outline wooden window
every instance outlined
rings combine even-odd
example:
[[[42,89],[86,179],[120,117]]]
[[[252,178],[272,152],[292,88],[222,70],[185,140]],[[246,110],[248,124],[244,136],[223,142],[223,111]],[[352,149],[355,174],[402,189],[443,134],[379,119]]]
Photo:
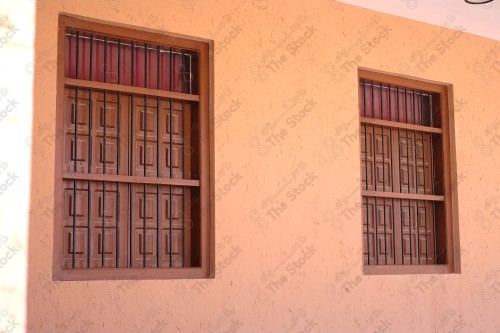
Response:
[[[55,185],[57,190],[55,217],[54,280],[199,278],[210,277],[213,271],[213,194],[211,156],[212,139],[210,133],[213,94],[210,82],[213,74],[211,56],[214,45],[210,41],[167,35],[63,15],[59,19],[58,53],[58,83],[56,169]]]
[[[363,249],[364,273],[371,274],[431,273],[455,272],[458,260],[455,255],[457,225],[454,210],[455,203],[451,180],[452,169],[450,149],[453,139],[450,130],[448,103],[449,86],[433,83],[408,80],[386,74],[360,69],[359,91],[362,213],[363,227]]]

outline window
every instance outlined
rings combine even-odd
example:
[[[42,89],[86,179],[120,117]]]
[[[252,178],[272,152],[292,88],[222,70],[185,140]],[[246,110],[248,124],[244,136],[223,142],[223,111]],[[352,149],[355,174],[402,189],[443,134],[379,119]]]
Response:
[[[453,139],[450,128],[448,101],[449,88],[445,85],[409,80],[386,74],[359,69],[359,92],[362,214],[363,226],[363,248],[364,272],[368,274],[441,273],[456,271],[457,260],[454,249],[457,244],[456,205],[456,190],[452,188],[451,175],[456,173],[452,168],[451,155]]]
[[[58,51],[59,56],[58,73],[57,135],[55,185],[60,190],[56,196],[54,250],[54,280],[197,278],[209,277],[213,271],[211,256],[213,252],[213,194],[211,156],[213,150],[210,136],[212,89],[210,83],[213,73],[211,58],[213,42],[138,30],[130,27],[119,27],[62,15],[59,22]]]

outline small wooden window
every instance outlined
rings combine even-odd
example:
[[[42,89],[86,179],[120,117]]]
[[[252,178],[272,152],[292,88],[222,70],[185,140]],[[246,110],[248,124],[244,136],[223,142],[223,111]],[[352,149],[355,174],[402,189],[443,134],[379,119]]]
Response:
[[[210,277],[211,268],[213,203],[211,199],[210,166],[211,143],[210,130],[209,84],[213,69],[209,60],[211,42],[170,36],[61,15],[59,23],[59,53],[56,166],[56,188],[60,189],[56,202],[54,262],[54,278],[63,280],[153,278],[189,278]]]
[[[449,115],[448,108],[448,88],[444,85],[407,80],[382,73],[360,70],[359,89],[361,173],[364,272],[369,274],[428,273],[454,272],[453,222],[451,180]]]

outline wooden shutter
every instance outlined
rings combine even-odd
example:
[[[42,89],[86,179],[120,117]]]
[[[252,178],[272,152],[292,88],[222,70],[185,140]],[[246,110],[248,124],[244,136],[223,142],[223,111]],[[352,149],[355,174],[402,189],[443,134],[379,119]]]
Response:
[[[164,267],[192,267],[192,229],[196,241],[199,245],[199,215],[191,212],[199,209],[201,191],[191,188],[199,186],[198,156],[198,105],[187,95],[196,93],[196,52],[67,29],[65,37],[65,77],[77,81],[64,89],[64,132],[63,165],[64,211],[62,236],[63,240],[63,268],[70,269],[92,268]],[[136,94],[121,86],[134,86],[146,88],[148,94]],[[161,90],[181,93],[177,99],[162,97]],[[199,265],[199,249],[197,252],[194,263]],[[177,179],[175,184],[160,180]]]
[[[432,109],[433,102],[439,105],[438,94],[361,79],[359,87],[361,124],[360,129],[363,236],[364,261],[365,265],[415,265],[436,263],[436,227],[438,211],[444,199],[438,179],[442,176],[442,170],[439,165],[439,149],[435,143],[441,140],[441,130],[439,126],[439,108]]]

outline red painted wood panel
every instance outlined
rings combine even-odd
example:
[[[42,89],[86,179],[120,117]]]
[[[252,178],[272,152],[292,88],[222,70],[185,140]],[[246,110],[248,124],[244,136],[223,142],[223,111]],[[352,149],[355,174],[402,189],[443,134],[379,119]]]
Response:
[[[65,41],[65,77],[134,86],[185,93],[196,93],[193,88],[197,78],[194,69],[196,56],[195,52],[136,42],[97,35],[92,35],[79,31],[79,38],[76,37],[76,32],[66,32]]]

